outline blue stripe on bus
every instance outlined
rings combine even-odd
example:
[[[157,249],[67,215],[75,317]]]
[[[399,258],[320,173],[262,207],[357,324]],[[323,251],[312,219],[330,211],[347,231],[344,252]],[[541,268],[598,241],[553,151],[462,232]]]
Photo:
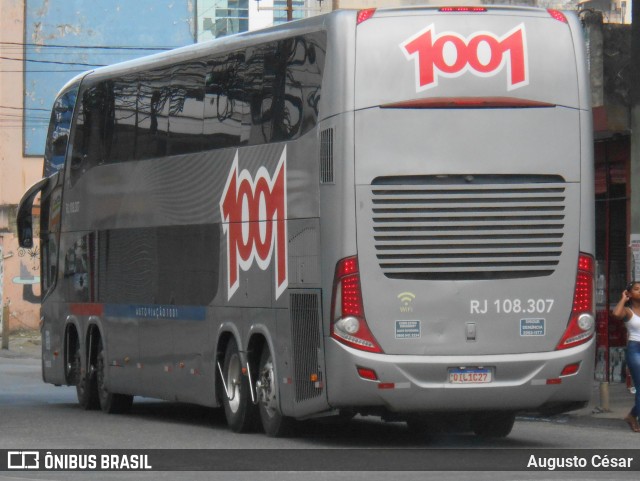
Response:
[[[206,308],[203,306],[179,306],[171,305],[139,304],[130,305],[120,304],[107,304],[104,308],[104,313],[106,317],[130,318],[146,319],[181,320],[204,321],[206,316]]]

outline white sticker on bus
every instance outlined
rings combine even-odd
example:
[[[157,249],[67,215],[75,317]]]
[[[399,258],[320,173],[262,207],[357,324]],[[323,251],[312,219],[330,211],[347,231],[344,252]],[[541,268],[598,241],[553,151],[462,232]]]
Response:
[[[421,338],[421,321],[417,320],[396,320],[395,325],[395,339],[406,339]]]

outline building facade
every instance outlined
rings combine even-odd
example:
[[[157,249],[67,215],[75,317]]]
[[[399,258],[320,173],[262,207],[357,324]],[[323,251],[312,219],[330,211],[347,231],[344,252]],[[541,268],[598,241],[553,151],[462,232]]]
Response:
[[[0,293],[3,305],[9,308],[0,310],[0,316],[6,313],[9,319],[3,319],[12,329],[37,327],[39,320],[39,250],[35,248],[27,251],[18,248],[15,232],[15,221],[16,207],[26,187],[40,178],[42,173],[42,158],[24,156],[23,128],[24,123],[23,82],[23,48],[25,27],[24,22],[24,0],[1,0],[0,5],[0,143],[0,275]],[[37,111],[44,125],[48,117],[48,112]]]

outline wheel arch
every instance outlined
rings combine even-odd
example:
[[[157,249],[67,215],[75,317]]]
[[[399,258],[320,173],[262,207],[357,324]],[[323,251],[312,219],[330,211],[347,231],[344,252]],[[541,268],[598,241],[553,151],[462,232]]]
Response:
[[[217,405],[222,405],[222,393],[219,368],[223,363],[226,350],[229,343],[234,339],[239,350],[241,345],[239,341],[239,337],[236,329],[231,325],[225,325],[227,326],[222,326],[218,334],[213,357],[213,366],[215,393],[215,398]]]
[[[98,345],[101,341],[104,347],[103,335],[97,319],[90,319],[85,338],[85,343],[86,349],[85,358],[87,362],[87,366],[95,366],[97,361],[98,349]]]
[[[247,361],[249,362],[252,372],[256,375],[262,352],[267,347],[275,358],[275,354],[267,335],[263,332],[259,331],[251,334],[247,348]]]
[[[81,360],[82,358],[82,346],[80,342],[80,328],[76,319],[71,315],[67,320],[64,333],[64,344],[63,348],[65,368],[64,371],[65,384],[70,385],[75,385],[77,381],[74,377],[74,374],[69,366],[73,363],[76,352],[79,348],[81,351]],[[81,363],[81,368],[83,367]]]

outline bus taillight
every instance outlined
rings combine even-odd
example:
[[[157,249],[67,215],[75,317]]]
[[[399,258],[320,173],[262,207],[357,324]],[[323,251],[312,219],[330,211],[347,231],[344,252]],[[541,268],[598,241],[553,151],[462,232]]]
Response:
[[[550,15],[553,18],[563,23],[568,23],[567,17],[561,11],[553,9],[547,9],[547,11]]]
[[[594,301],[594,260],[591,256],[581,253],[579,257],[573,304],[570,321],[561,340],[556,348],[557,350],[569,348],[585,343],[594,336],[595,326],[595,321],[593,313]]]
[[[443,7],[439,8],[439,12],[450,13],[480,13],[487,12],[487,8],[483,7],[463,6],[456,7]]]
[[[358,25],[371,18],[374,14],[376,10],[376,8],[371,8],[367,9],[363,9],[358,11],[357,18],[357,25]]]
[[[336,266],[333,286],[331,336],[340,342],[353,348],[378,353],[383,352],[368,326],[365,320],[357,258],[355,256],[340,260]]]

